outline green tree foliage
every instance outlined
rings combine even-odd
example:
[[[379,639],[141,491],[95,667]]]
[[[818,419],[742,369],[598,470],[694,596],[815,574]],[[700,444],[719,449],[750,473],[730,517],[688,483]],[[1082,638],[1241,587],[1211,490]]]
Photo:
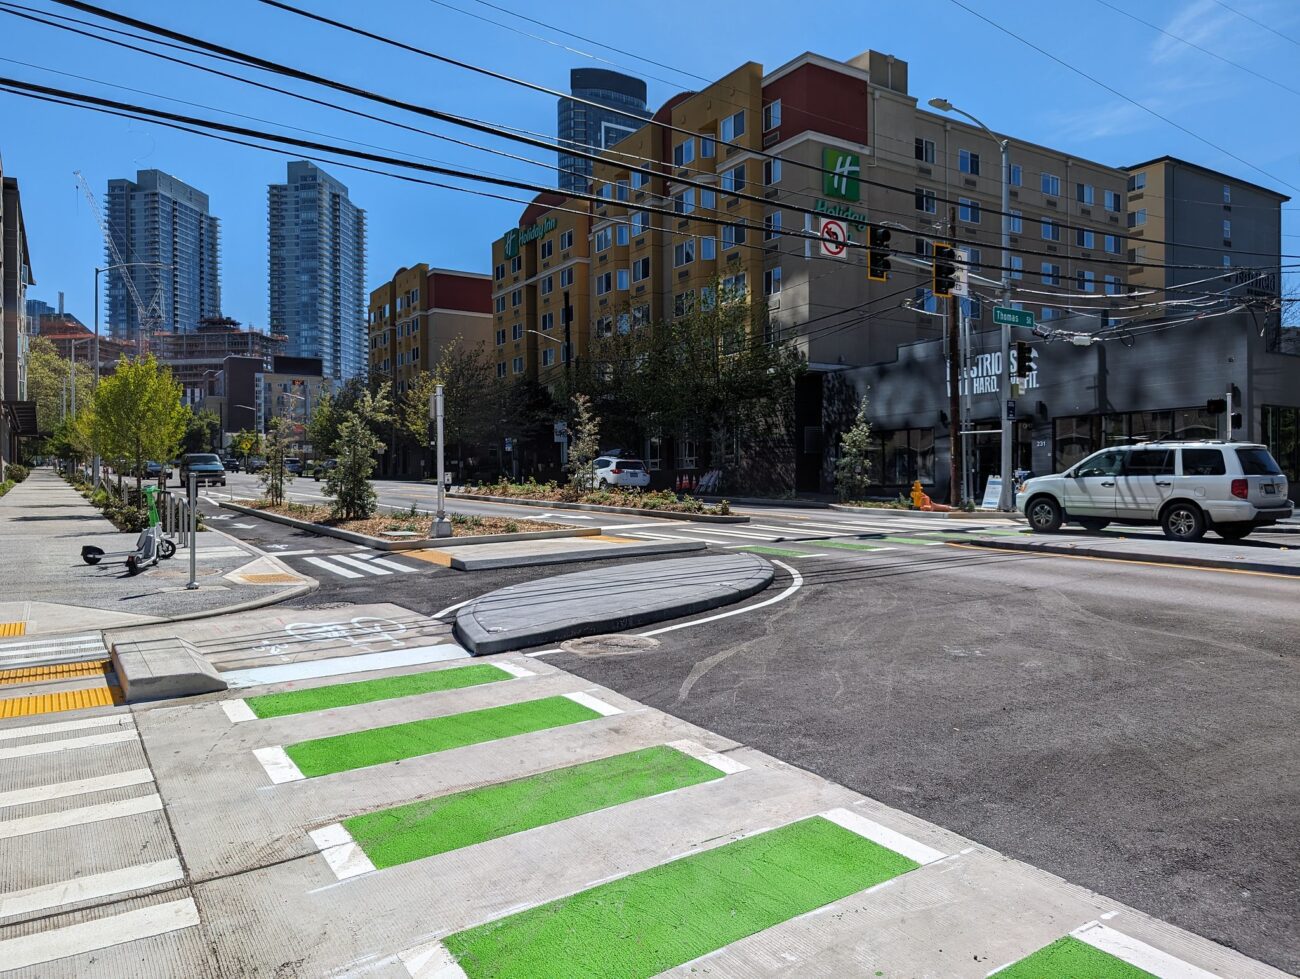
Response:
[[[53,433],[65,419],[65,397],[67,406],[66,416],[72,416],[69,379],[75,377],[76,405],[79,410],[90,406],[93,388],[93,367],[90,360],[92,343],[80,344],[76,349],[79,358],[74,369],[70,360],[60,357],[54,343],[47,337],[34,337],[31,342],[27,363],[28,397],[36,402],[38,429],[41,433]]]
[[[286,464],[292,453],[292,443],[289,423],[286,419],[277,417],[271,421],[265,442],[266,448],[266,465],[258,477],[264,489],[268,502],[277,506],[283,503],[287,485],[293,480],[293,474],[288,471]]]
[[[317,457],[322,459],[335,453],[333,449],[342,422],[368,392],[364,378],[352,378],[335,391],[323,393],[317,401],[307,426],[307,436]]]
[[[332,509],[335,517],[341,519],[364,519],[373,515],[376,508],[376,496],[370,482],[376,463],[376,455],[383,450],[384,444],[376,433],[394,420],[387,384],[382,384],[375,393],[363,389],[350,407],[338,420],[332,450],[339,463],[326,477],[326,493],[334,499]]]
[[[262,440],[261,434],[252,430],[241,430],[232,437],[231,449],[235,456],[244,461],[259,450]]]
[[[835,485],[841,501],[846,501],[864,498],[871,481],[870,462],[871,428],[868,418],[868,399],[864,396],[860,401],[854,423],[850,429],[844,433],[841,439],[839,455],[835,465]]]
[[[191,412],[181,401],[181,387],[166,368],[160,366],[152,355],[136,359],[121,358],[113,375],[102,379],[93,401],[91,433],[101,455],[119,471],[135,473],[137,495],[140,491],[144,466],[148,460],[166,461],[176,455]]]
[[[436,437],[436,430],[429,412],[430,399],[438,383],[444,385],[444,435],[447,447],[459,464],[463,464],[465,449],[490,438],[495,425],[493,412],[496,384],[494,362],[483,343],[471,348],[458,338],[443,348],[441,356],[431,371],[419,372],[397,405],[398,426],[403,436],[422,448],[431,447]]]
[[[188,453],[211,452],[217,448],[221,425],[220,418],[216,413],[209,410],[202,410],[190,413],[182,440],[183,451]]]
[[[594,487],[592,463],[599,453],[600,419],[595,415],[590,397],[580,392],[572,396],[573,419],[569,425],[570,436],[568,450],[568,460],[566,468],[569,475],[568,491],[575,499],[583,490]]]

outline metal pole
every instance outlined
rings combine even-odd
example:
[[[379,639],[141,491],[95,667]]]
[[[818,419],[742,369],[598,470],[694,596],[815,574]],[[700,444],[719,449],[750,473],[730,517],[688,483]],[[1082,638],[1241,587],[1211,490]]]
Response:
[[[94,274],[94,343],[93,347],[94,357],[94,377],[93,392],[97,392],[100,377],[99,316],[98,283],[101,269],[96,268]],[[93,454],[94,478],[94,488],[98,490],[100,482],[100,460],[97,450]]]
[[[1010,355],[1011,329],[1009,324],[1005,323],[1001,327],[1001,396],[1000,400],[1001,426],[1001,490],[998,507],[1002,511],[1012,511],[1015,506],[1012,467],[1012,438],[1013,426],[1008,412],[1011,396]],[[1002,272],[1002,301],[1005,306],[1010,306],[1011,287],[1010,268],[1010,237],[1011,233],[1009,140],[1004,138],[1000,141],[1002,180],[1001,194],[1002,250],[1001,260]]]
[[[445,472],[444,439],[444,388],[442,384],[437,384],[434,394],[436,427],[437,510],[434,525],[434,538],[450,537],[453,532],[445,511]]]
[[[1225,432],[1224,441],[1229,442],[1233,441],[1232,426],[1233,402],[1232,389],[1230,384],[1226,392],[1225,402],[1226,406],[1225,419]]]
[[[189,510],[189,580],[186,586],[187,590],[194,590],[200,588],[197,579],[197,549],[195,536],[197,529],[197,475],[190,471],[188,488]]]
[[[955,507],[961,503],[960,466],[961,454],[958,346],[957,335],[960,311],[960,301],[958,297],[949,295],[946,305],[945,329],[948,366],[948,386],[949,390],[948,421],[950,449],[949,472],[949,504]],[[951,233],[956,231],[956,207],[949,207],[948,228]]]
[[[77,410],[76,401],[76,395],[75,352],[76,342],[74,339],[70,345],[70,358],[69,381],[71,392],[71,413],[75,419]]]

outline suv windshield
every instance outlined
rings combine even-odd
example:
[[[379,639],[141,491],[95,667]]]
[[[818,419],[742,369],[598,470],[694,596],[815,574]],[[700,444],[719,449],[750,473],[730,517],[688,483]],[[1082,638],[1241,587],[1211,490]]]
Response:
[[[192,454],[185,457],[185,462],[189,465],[203,465],[220,464],[219,458],[214,454]]]
[[[1266,476],[1281,475],[1281,470],[1267,449],[1255,447],[1253,448],[1240,448],[1236,450],[1243,474],[1249,476]]]

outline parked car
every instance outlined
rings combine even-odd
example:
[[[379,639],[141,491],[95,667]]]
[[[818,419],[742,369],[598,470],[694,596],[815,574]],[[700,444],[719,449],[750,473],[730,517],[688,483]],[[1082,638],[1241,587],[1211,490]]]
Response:
[[[300,475],[303,473],[304,465],[302,460],[297,458],[290,458],[285,460],[285,470],[294,475]]]
[[[241,472],[241,462],[237,457],[231,456],[223,456],[221,459],[223,465],[227,472]]]
[[[1161,526],[1167,538],[1183,541],[1198,541],[1209,528],[1227,540],[1243,540],[1253,529],[1290,518],[1294,508],[1288,497],[1288,482],[1265,445],[1214,441],[1163,441],[1113,447],[1094,453],[1060,474],[1030,478],[1017,491],[1017,506],[1035,532],[1054,532],[1067,520],[1096,532],[1111,523]]]
[[[151,479],[170,479],[173,471],[170,463],[165,464],[153,460],[145,462],[144,473],[145,477]]]
[[[334,458],[319,461],[313,468],[312,475],[316,481],[320,481],[328,476],[329,473],[338,467],[338,460]]]
[[[255,457],[249,456],[245,462],[245,468],[248,473],[257,473],[266,468],[266,459],[259,457]]]
[[[604,455],[594,460],[591,481],[596,489],[615,487],[643,489],[650,485],[650,475],[642,460],[612,455]]]
[[[182,486],[188,485],[189,474],[194,472],[198,486],[208,484],[226,486],[226,471],[220,459],[216,454],[208,453],[190,453],[182,457],[180,468],[180,479]]]

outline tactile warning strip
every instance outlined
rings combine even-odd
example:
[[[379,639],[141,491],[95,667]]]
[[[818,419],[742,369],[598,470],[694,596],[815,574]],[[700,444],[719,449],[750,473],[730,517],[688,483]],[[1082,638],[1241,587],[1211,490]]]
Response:
[[[25,621],[17,621],[15,622],[0,622],[0,638],[8,638],[21,637],[25,635]]]
[[[256,573],[252,574],[243,574],[239,576],[241,580],[253,584],[270,584],[295,583],[301,579],[291,575],[280,573]]]
[[[111,672],[111,660],[90,661],[30,666],[4,670],[0,670],[0,685],[8,685],[97,676],[101,676]]]
[[[44,714],[96,707],[120,705],[125,702],[121,689],[115,685],[107,685],[100,687],[65,691],[0,700],[0,719]]]

